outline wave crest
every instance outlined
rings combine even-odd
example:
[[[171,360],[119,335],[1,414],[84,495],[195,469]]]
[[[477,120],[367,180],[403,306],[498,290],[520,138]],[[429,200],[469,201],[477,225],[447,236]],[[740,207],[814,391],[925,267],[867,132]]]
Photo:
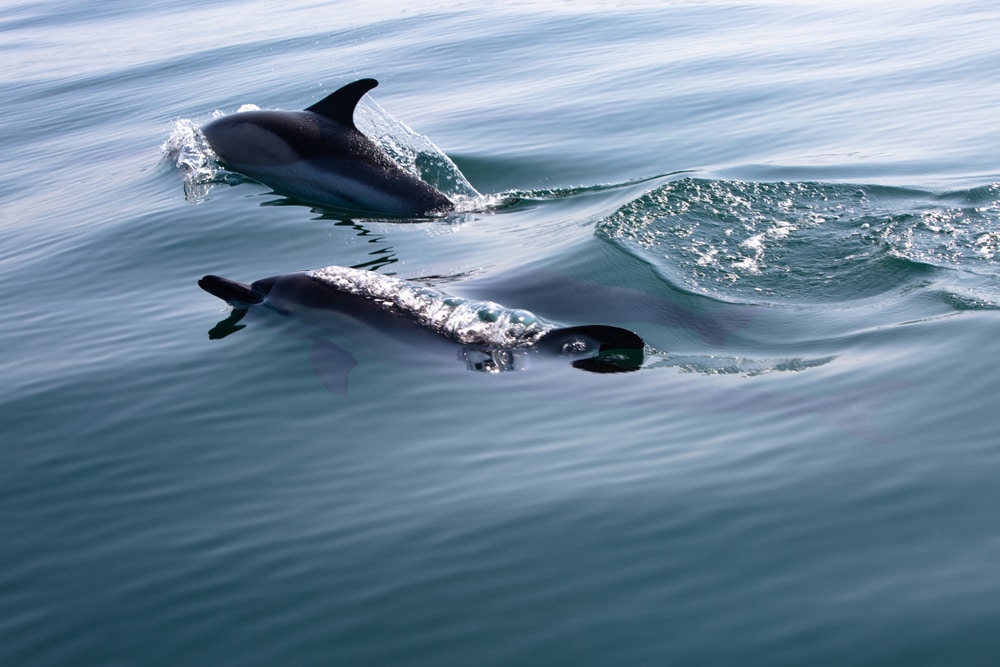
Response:
[[[654,265],[666,279],[693,292],[743,300],[844,301],[875,295],[925,277],[939,268],[995,272],[1000,253],[1000,185],[940,195],[918,190],[877,186],[800,182],[751,182],[686,178],[668,183],[623,206],[599,224],[598,234]]]

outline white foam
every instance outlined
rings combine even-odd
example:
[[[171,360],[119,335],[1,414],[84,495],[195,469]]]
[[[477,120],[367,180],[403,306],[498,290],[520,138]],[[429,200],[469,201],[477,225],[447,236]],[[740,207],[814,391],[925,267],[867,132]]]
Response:
[[[554,326],[527,311],[509,309],[490,301],[476,302],[449,296],[431,288],[370,271],[336,266],[306,272],[307,275],[342,292],[366,298],[377,304],[387,312],[410,318],[421,325],[464,345],[504,348],[528,347],[534,344]]]
[[[176,119],[173,124],[170,134],[161,146],[161,154],[173,163],[183,173],[185,198],[188,203],[200,203],[206,200],[213,184],[224,170],[218,164],[213,151],[197,125],[189,119]]]

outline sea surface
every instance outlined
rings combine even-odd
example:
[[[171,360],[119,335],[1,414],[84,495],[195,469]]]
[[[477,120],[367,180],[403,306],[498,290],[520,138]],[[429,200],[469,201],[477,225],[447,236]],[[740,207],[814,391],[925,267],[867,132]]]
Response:
[[[1000,6],[987,0],[890,2],[341,2],[27,0],[0,3],[0,179],[0,666],[627,665],[991,666],[1000,662]],[[472,372],[457,354],[437,363],[373,339],[351,340],[355,360],[345,396],[327,389],[309,335],[278,313],[253,312],[227,337],[208,336],[230,309],[196,285],[205,273],[243,281],[330,265],[370,268],[465,298],[494,301],[563,324],[610,324],[635,331],[648,343],[637,373],[591,374],[555,360],[504,373]],[[362,76],[381,82],[358,109],[358,125],[461,204],[453,214],[404,222],[313,208],[220,169],[205,151],[196,128],[238,108],[301,109]]]

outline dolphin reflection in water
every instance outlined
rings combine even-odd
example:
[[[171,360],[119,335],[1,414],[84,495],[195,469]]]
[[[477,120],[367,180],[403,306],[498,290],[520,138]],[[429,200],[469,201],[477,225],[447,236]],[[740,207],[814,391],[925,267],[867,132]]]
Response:
[[[237,324],[252,307],[262,306],[293,319],[314,341],[313,358],[324,386],[341,396],[347,393],[348,374],[356,363],[351,354],[329,339],[352,338],[370,346],[385,338],[435,350],[448,347],[471,370],[493,373],[527,368],[534,354],[565,358],[576,368],[600,374],[635,371],[643,364],[645,343],[637,334],[625,329],[608,325],[558,326],[524,310],[509,309],[489,301],[472,301],[448,295],[429,287],[367,270],[332,266],[321,269],[273,276],[247,284],[212,275],[205,276],[197,283],[206,291],[235,307],[233,313],[210,332],[212,339],[226,336],[243,327]]]

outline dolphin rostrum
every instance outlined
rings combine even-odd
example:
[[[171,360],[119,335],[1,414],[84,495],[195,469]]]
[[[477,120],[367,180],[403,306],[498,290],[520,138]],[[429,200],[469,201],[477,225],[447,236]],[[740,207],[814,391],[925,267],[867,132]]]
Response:
[[[324,338],[332,333],[360,335],[368,345],[381,336],[403,340],[411,347],[416,343],[450,343],[459,345],[458,357],[471,370],[494,372],[524,369],[531,354],[539,353],[568,358],[574,367],[592,372],[607,373],[639,370],[644,358],[644,341],[633,332],[613,326],[599,325],[560,327],[524,310],[512,310],[488,301],[475,302],[448,295],[433,288],[366,270],[332,266],[323,269],[292,273],[262,279],[248,285],[209,274],[198,281],[200,287],[235,307],[234,313],[209,333],[212,338],[223,337],[242,327],[233,327],[250,307],[262,305],[295,319],[321,346],[314,350],[314,359],[320,357],[340,367],[332,381],[320,376],[326,386],[337,393],[346,393],[347,374],[355,363],[349,353]]]
[[[221,117],[205,125],[201,131],[223,166],[273,188],[276,192],[310,203],[398,217],[411,217],[451,211],[455,206],[444,194],[405,170],[380,147],[356,128],[353,118],[355,109],[362,96],[377,85],[377,80],[365,78],[346,85],[302,111],[261,110],[240,112]]]

